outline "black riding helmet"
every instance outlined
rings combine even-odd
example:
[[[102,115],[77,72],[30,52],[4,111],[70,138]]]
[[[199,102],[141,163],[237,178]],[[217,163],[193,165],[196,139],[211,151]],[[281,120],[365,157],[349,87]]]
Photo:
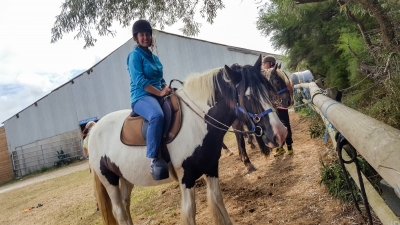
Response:
[[[133,24],[132,31],[134,37],[138,32],[143,31],[149,31],[151,36],[152,34],[152,28],[150,24],[147,20],[138,20]]]

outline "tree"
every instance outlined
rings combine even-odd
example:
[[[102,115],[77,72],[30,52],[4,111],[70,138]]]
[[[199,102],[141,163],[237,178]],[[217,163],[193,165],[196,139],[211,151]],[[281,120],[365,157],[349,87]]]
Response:
[[[318,71],[328,76],[333,81],[339,81],[337,68],[328,73],[333,63],[343,65],[342,71],[348,70],[352,74],[358,71],[365,73],[376,73],[373,77],[377,82],[385,78],[389,60],[393,54],[400,55],[400,29],[399,16],[400,8],[396,3],[388,0],[271,0],[272,4],[268,4],[260,12],[260,17],[257,28],[266,34],[274,34],[272,39],[274,47],[286,49],[290,60],[289,66],[294,68],[303,60],[307,60],[308,64]],[[364,41],[364,48],[359,48],[359,40]],[[354,48],[350,43],[356,44],[358,52]],[[359,66],[354,67],[355,60]],[[346,61],[350,62],[345,67]]]
[[[342,57],[343,51],[335,46],[339,44],[341,34],[344,30],[356,32],[356,26],[348,22],[345,16],[341,14],[335,2],[324,2],[316,4],[308,4],[292,6],[276,4],[273,2],[265,7],[260,13],[258,24],[258,29],[267,35],[272,35],[272,42],[274,47],[280,49],[285,49],[289,60],[287,66],[293,70],[297,70],[298,65],[306,63],[309,67],[304,69],[309,69],[317,76],[325,78],[326,84],[342,87],[348,86],[347,65]]]
[[[77,30],[76,39],[82,38],[86,41],[84,48],[94,46],[96,39],[91,35],[91,30],[95,28],[100,36],[110,35],[115,36],[115,31],[109,29],[114,21],[119,22],[123,27],[127,27],[134,19],[148,19],[153,25],[157,25],[162,29],[167,25],[171,25],[182,19],[184,26],[180,29],[185,35],[192,36],[198,35],[201,24],[195,21],[194,16],[197,11],[208,22],[212,24],[218,10],[224,8],[223,0],[204,0],[199,2],[199,0],[65,0],[61,7],[61,13],[57,16],[53,27],[51,31],[52,35],[51,42],[54,43],[61,39],[64,33],[68,33]]]

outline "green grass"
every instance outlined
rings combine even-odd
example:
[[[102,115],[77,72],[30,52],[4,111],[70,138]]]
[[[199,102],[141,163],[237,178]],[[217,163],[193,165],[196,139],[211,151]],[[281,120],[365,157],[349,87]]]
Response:
[[[84,225],[91,224],[102,224],[100,213],[96,211],[96,204],[93,191],[92,176],[87,170],[82,170],[71,174],[37,183],[0,194],[0,224],[17,224],[21,225],[30,224],[80,224]],[[175,194],[179,189],[176,183],[165,184],[165,185],[150,187],[135,187],[131,197],[131,212],[133,217],[148,219],[158,213],[163,211],[163,216],[174,218],[179,214],[180,194]],[[39,202],[43,206],[24,212],[25,209],[38,206]],[[159,222],[165,218],[155,218],[154,220]],[[164,206],[169,204],[169,208]]]
[[[67,165],[63,165],[59,167],[54,166],[52,167],[43,167],[39,170],[28,174],[24,176],[20,177],[17,178],[0,184],[0,187],[9,185],[19,181],[34,177],[38,176],[55,171],[61,168],[72,166],[82,163],[84,163],[87,161],[83,160],[76,160]]]

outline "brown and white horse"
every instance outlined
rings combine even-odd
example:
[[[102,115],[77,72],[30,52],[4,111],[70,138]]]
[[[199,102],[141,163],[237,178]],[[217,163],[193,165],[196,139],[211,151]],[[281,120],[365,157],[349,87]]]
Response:
[[[163,184],[174,180],[179,182],[181,193],[181,215],[180,224],[194,225],[196,212],[195,199],[195,181],[203,176],[207,183],[207,196],[213,222],[219,225],[232,223],[224,204],[219,185],[218,172],[218,167],[223,138],[227,130],[236,119],[248,123],[254,123],[258,128],[258,133],[270,147],[280,146],[285,139],[287,131],[272,108],[273,107],[268,95],[272,87],[268,80],[260,74],[261,55],[254,66],[249,65],[232,68],[227,66],[212,70],[204,74],[189,77],[181,88],[174,93],[188,105],[182,104],[183,120],[181,130],[173,141],[167,145],[170,157],[170,178],[158,181],[154,180],[149,172],[150,160],[146,158],[146,146],[126,146],[120,140],[120,131],[125,118],[129,115],[130,110],[123,110],[111,113],[103,117],[91,130],[88,142],[90,155],[89,160],[93,171],[96,191],[101,213],[105,224],[131,225],[132,221],[129,209],[131,192],[134,186],[150,186]],[[255,114],[264,116],[255,118],[249,116]]]

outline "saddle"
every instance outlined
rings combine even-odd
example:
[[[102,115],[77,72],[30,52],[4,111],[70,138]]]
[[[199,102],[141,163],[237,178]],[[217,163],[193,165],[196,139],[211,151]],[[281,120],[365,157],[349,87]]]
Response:
[[[163,98],[162,102],[160,104],[162,109],[164,113],[164,119],[163,138],[162,142],[167,144],[173,141],[176,136],[179,132],[181,127],[182,119],[182,115],[179,98],[175,95],[171,95]],[[148,121],[139,115],[132,111],[131,113],[125,120],[122,127],[120,137],[122,143],[129,146],[146,146],[146,137],[148,125]]]

